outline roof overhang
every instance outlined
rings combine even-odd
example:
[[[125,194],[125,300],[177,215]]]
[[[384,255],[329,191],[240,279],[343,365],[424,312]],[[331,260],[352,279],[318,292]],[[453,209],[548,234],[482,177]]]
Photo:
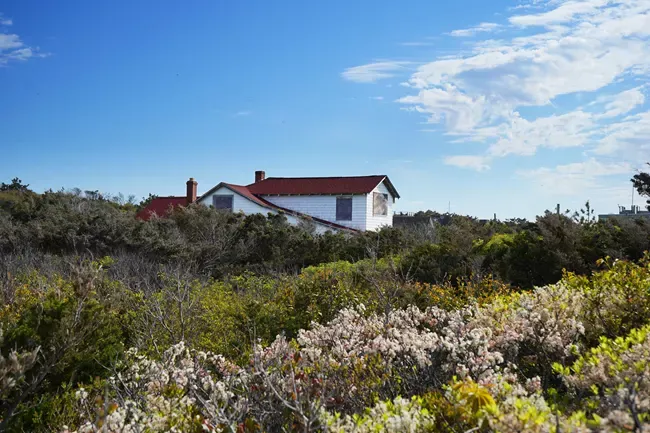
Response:
[[[384,183],[384,184],[394,198],[400,198],[400,196],[396,189],[388,177],[387,175],[380,183]]]

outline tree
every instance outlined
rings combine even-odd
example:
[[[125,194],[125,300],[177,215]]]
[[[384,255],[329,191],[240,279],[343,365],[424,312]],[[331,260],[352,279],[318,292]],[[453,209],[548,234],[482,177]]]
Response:
[[[644,172],[639,172],[638,174],[634,175],[631,181],[636,189],[640,196],[648,197],[646,209],[650,210],[650,173]],[[650,163],[647,164],[650,166]]]
[[[4,182],[0,184],[0,192],[11,191],[16,191],[25,192],[29,191],[29,185],[23,184],[21,179],[16,177],[12,179],[11,184],[4,183]]]
[[[595,211],[591,206],[590,202],[586,201],[585,206],[579,210],[581,211],[575,211],[572,217],[573,221],[579,224],[586,226],[590,226],[596,223]]]

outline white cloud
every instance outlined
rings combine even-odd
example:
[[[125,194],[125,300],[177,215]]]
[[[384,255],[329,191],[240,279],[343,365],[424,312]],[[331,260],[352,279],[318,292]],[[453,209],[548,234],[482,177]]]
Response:
[[[480,123],[484,116],[485,104],[486,102],[484,97],[473,98],[461,92],[455,87],[449,85],[442,88],[421,89],[417,95],[410,95],[401,98],[397,101],[403,104],[414,106],[417,111],[428,114],[428,123],[438,123],[444,120],[449,130],[454,132],[458,132],[471,130],[476,127]]]
[[[610,124],[603,128],[603,136],[598,141],[593,153],[604,155],[616,155],[620,158],[636,161],[650,161],[650,111],[646,111],[635,115],[626,117],[619,122]]]
[[[0,66],[3,66],[7,64],[11,61],[24,61],[33,57],[45,57],[46,54],[39,53],[37,48],[27,46],[17,34],[0,33]],[[10,26],[13,24],[12,20],[4,18],[0,14],[0,25],[6,26]]]
[[[484,32],[491,32],[499,28],[501,26],[496,23],[485,22],[473,27],[465,29],[461,29],[450,32],[450,35],[456,37],[468,37],[473,36],[477,33]]]
[[[601,0],[569,1],[553,0],[542,5],[548,10],[538,14],[512,16],[508,21],[518,26],[544,26],[538,31],[508,39],[476,42],[470,54],[439,58],[420,66],[405,84],[415,91],[398,99],[400,103],[426,115],[428,123],[443,123],[447,134],[461,136],[454,141],[486,142],[485,156],[500,157],[508,155],[535,155],[540,148],[588,147],[599,154],[619,152],[619,158],[646,157],[650,154],[650,117],[640,113],[637,117],[616,121],[619,117],[644,105],[646,101],[642,86],[624,90],[609,98],[598,98],[600,90],[610,86],[620,86],[636,78],[647,79],[650,72],[650,0],[620,0],[616,2]],[[542,107],[555,110],[556,98],[574,94],[594,101],[587,110],[564,103],[560,113],[548,115],[521,114],[523,108]]]
[[[510,17],[509,21],[513,24],[520,26],[543,26],[551,24],[562,23],[573,20],[577,16],[596,13],[600,7],[606,6],[609,2],[608,0],[578,0],[574,1],[569,1],[565,2],[558,7],[549,11],[543,13],[530,15],[519,15]]]
[[[498,31],[498,38],[468,41],[452,55],[447,51],[424,62],[401,84],[402,95],[396,99],[401,109],[421,114],[433,128],[420,130],[440,133],[451,148],[470,141],[483,147],[476,155],[455,155],[451,149],[443,163],[485,172],[495,158],[518,156],[544,158],[552,151],[555,158],[566,158],[566,164],[517,173],[522,177],[543,183],[550,194],[576,194],[596,190],[613,201],[620,184],[608,185],[606,181],[626,182],[623,175],[631,175],[633,165],[650,159],[650,105],[646,94],[650,79],[650,0],[533,0],[521,7],[506,11],[505,26],[484,25],[452,32],[452,36],[471,36],[480,31]],[[578,154],[587,160],[572,163]]]
[[[377,81],[395,76],[397,72],[401,71],[411,62],[397,61],[384,61],[348,68],[341,74],[344,79],[351,81],[362,83],[372,83]]]
[[[645,102],[645,96],[642,91],[642,87],[638,87],[624,91],[612,96],[598,98],[594,103],[604,103],[605,112],[599,115],[602,118],[618,117],[619,116],[627,113]]]
[[[235,117],[239,117],[248,116],[252,114],[252,111],[246,110],[241,110],[243,111],[239,111],[234,114]]]
[[[510,154],[523,155],[534,155],[539,148],[557,148],[582,146],[588,142],[595,126],[591,114],[580,111],[574,111],[563,115],[554,115],[547,117],[541,117],[530,121],[518,115],[513,116],[507,123],[503,123],[499,129],[494,132],[490,131],[494,136],[498,136],[497,140],[489,147],[488,152],[494,156],[505,156]]]
[[[487,157],[475,155],[455,155],[445,157],[444,162],[447,165],[470,169],[478,171],[484,171],[490,169],[489,163],[490,159]]]
[[[554,194],[567,195],[576,195],[583,194],[588,191],[594,192],[596,190],[608,188],[607,184],[602,184],[598,182],[598,178],[613,175],[628,174],[632,172],[632,165],[625,163],[604,163],[592,158],[582,162],[559,165],[553,168],[544,167],[532,170],[518,171],[517,174],[521,177],[529,179],[542,188]]]
[[[20,38],[15,34],[0,34],[0,51],[6,51],[11,49],[23,47],[24,45]]]
[[[374,97],[370,97],[370,99],[380,101],[384,99],[384,97],[382,96],[372,96]]]

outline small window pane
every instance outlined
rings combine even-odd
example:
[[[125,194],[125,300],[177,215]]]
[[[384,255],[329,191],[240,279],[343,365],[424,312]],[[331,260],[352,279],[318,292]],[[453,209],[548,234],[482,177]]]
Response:
[[[373,195],[373,215],[380,216],[384,216],[388,214],[388,194],[386,194],[375,192]]]
[[[352,221],[352,198],[338,197],[336,203],[336,220],[341,221]]]
[[[232,211],[233,207],[233,195],[213,195],[213,207],[216,209],[228,210]]]

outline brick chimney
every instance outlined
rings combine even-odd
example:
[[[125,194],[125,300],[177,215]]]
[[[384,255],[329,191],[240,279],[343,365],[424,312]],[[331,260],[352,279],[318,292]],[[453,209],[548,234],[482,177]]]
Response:
[[[263,181],[265,178],[265,171],[255,171],[255,183],[257,183]]]
[[[195,178],[191,178],[186,182],[187,188],[186,201],[187,205],[194,203],[197,199],[197,188],[198,182],[193,179]]]

